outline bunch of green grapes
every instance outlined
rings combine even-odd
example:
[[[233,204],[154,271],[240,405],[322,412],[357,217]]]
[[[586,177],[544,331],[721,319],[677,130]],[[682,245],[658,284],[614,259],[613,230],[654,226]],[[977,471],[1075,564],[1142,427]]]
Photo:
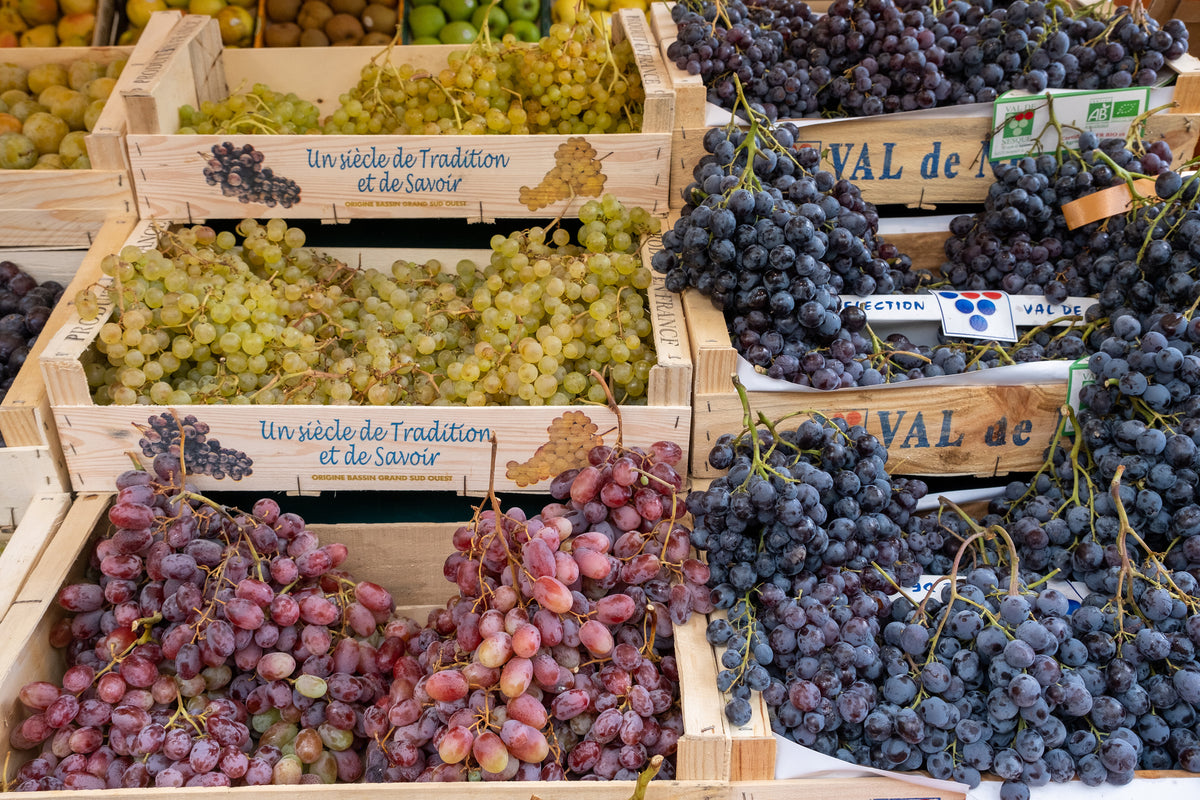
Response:
[[[536,228],[495,238],[487,265],[395,262],[389,270],[354,269],[304,247],[304,233],[281,220],[240,222],[237,236],[199,225],[162,235],[155,249],[128,247],[101,262],[114,315],[100,329],[93,358],[84,367],[97,404],[183,404],[211,402],[277,404],[567,404],[580,399],[603,403],[605,393],[590,372],[602,372],[622,402],[643,402],[654,357],[646,293],[652,277],[635,252],[641,236],[658,231],[659,221],[640,208],[627,209],[608,195],[580,208],[581,227],[575,244],[565,230]],[[89,290],[75,300],[84,318],[99,314],[100,299]]]
[[[248,92],[235,93],[218,102],[204,101],[198,110],[189,104],[179,108],[180,127],[178,134],[304,134],[320,132],[319,110],[316,105],[291,93],[286,94],[274,91],[259,82]]]

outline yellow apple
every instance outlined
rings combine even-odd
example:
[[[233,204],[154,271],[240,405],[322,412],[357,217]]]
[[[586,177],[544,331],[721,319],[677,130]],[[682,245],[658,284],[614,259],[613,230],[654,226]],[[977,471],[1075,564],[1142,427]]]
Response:
[[[228,0],[229,4],[247,9],[257,9],[258,5],[258,0]]]
[[[219,11],[216,17],[218,21],[223,43],[227,46],[249,46],[253,42],[254,24],[254,18],[246,8],[236,5],[228,5]]]
[[[118,39],[118,45],[125,46],[136,44],[144,28],[131,27],[121,33]]]
[[[45,24],[30,29],[21,34],[20,42],[22,47],[55,47],[58,43],[55,25],[51,24]]]
[[[227,0],[190,0],[188,7],[188,13],[193,14],[204,14],[215,18],[221,10],[227,6]]]
[[[64,15],[87,13],[95,14],[97,9],[97,0],[59,0],[59,5],[61,10]]]
[[[145,28],[152,13],[167,10],[167,4],[162,0],[128,0],[126,4],[126,13],[131,26],[135,28]]]
[[[169,8],[176,9],[186,9],[188,5],[188,0],[165,0],[166,4]]]
[[[65,16],[60,19],[57,26],[57,33],[60,40],[65,45],[76,41],[80,42],[79,46],[89,45],[95,28],[95,15],[91,13],[77,13]]]
[[[6,31],[0,31],[0,48],[9,47],[19,47],[19,38],[15,32],[4,30]]]
[[[59,16],[59,9],[56,0],[18,0],[17,9],[26,22],[32,27],[56,23]]]
[[[612,0],[609,4],[609,9],[614,11],[621,9],[636,9],[645,12],[647,8],[646,0]]]
[[[12,7],[0,7],[0,31],[18,34],[24,31],[29,27],[16,9]]]

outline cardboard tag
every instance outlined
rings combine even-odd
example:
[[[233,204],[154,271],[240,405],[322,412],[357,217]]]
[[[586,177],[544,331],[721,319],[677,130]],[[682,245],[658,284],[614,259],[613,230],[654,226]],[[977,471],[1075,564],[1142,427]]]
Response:
[[[1036,95],[1020,92],[1009,92],[996,99],[993,108],[993,131],[988,156],[991,161],[1007,160],[1062,147],[1076,149],[1079,131],[1090,131],[1102,139],[1125,137],[1133,120],[1150,108],[1150,90],[1147,86],[1092,92],[1051,89]],[[1057,131],[1049,129],[1051,105],[1055,119],[1063,126],[1063,137],[1060,143]]]
[[[1006,293],[997,291],[963,292],[940,290],[934,294],[941,312],[943,332],[948,336],[994,341],[1014,342],[1018,340],[1010,298]]]
[[[1127,212],[1132,208],[1133,199],[1127,184],[1122,183],[1090,194],[1061,206],[1068,228],[1073,230],[1095,221]],[[1139,194],[1147,198],[1156,198],[1154,181],[1147,179],[1134,180],[1134,187]]]

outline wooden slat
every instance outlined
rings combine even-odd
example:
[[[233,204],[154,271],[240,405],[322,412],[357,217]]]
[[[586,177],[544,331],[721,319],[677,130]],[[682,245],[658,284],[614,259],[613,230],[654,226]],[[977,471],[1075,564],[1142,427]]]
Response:
[[[666,290],[664,275],[655,272],[648,293],[649,310],[652,316],[654,340],[658,363],[652,369],[647,388],[648,403],[653,406],[690,406],[693,379],[692,358],[687,348],[687,336],[681,296]],[[642,250],[643,264],[648,267],[650,258],[661,246],[661,235],[649,237]]]
[[[155,54],[158,46],[182,16],[181,11],[153,13],[147,27],[143,30],[136,47],[118,49],[127,53],[128,61],[111,94],[112,102],[106,104],[93,129],[85,139],[91,164],[94,169],[113,170],[121,171],[128,181],[128,160],[125,151],[124,135],[126,131],[125,104],[122,98],[122,92],[129,87],[144,65]],[[132,200],[131,190],[128,198]]]
[[[202,15],[187,15],[177,22],[170,33],[150,58],[137,69],[127,87],[122,90],[129,134],[174,131],[178,126],[178,109],[183,104],[197,105],[197,83],[189,48],[197,37],[208,37],[203,31],[216,20]]]
[[[49,411],[49,401],[39,363],[40,356],[57,335],[71,335],[62,330],[69,322],[78,318],[74,303],[75,295],[98,280],[101,274],[99,264],[102,255],[99,251],[114,252],[122,246],[132,228],[132,220],[114,220],[98,229],[95,249],[86,254],[81,252],[81,264],[73,279],[68,283],[61,302],[53,309],[42,334],[31,349],[25,365],[16,377],[0,407],[0,433],[10,446],[49,446],[57,448],[57,438],[53,432],[53,421]],[[34,277],[40,277],[36,271],[31,271]]]
[[[678,777],[685,780],[701,775],[721,780],[728,780],[731,774],[731,741],[726,728],[724,713],[724,701],[716,685],[717,666],[713,654],[713,649],[705,639],[707,619],[700,615],[694,615],[685,626],[675,626],[676,653],[682,693],[689,700],[683,707],[685,722],[685,734],[680,738],[676,766]]]
[[[760,692],[752,692],[749,700],[752,712],[749,722],[737,727],[722,714],[722,718],[730,744],[730,779],[735,782],[772,779],[775,775],[776,741],[770,725],[768,708]],[[714,668],[719,670],[725,647],[709,647],[713,650]],[[727,619],[727,612],[720,610],[710,615],[712,619]],[[727,698],[719,696],[722,709]]]
[[[13,529],[20,523],[35,497],[41,494],[61,492],[64,488],[59,472],[49,446],[9,447],[0,447],[0,511],[0,529]]]
[[[1042,465],[1045,451],[1057,429],[1059,409],[1066,401],[1066,382],[1004,386],[930,386],[899,384],[888,387],[816,392],[750,392],[750,407],[772,419],[803,411],[846,417],[850,422],[863,424],[889,448],[888,469],[896,474],[997,476],[1017,471],[1034,471]],[[736,433],[742,429],[743,411],[731,384],[727,393],[694,395],[692,475],[703,477],[717,475],[707,463],[708,452],[721,433]]]
[[[562,199],[535,211],[521,201],[521,187],[535,187],[556,164],[555,152],[572,137],[544,135],[427,136],[273,135],[146,135],[131,133],[127,145],[141,216],[180,221],[250,216],[323,219],[421,217],[463,217],[469,219],[520,218],[574,213],[589,197]],[[653,214],[664,214],[667,208],[670,135],[666,133],[584,135],[595,150],[606,178],[602,193],[614,195],[625,204],[641,206]],[[229,141],[259,149],[275,174],[297,182],[301,201],[290,208],[253,203],[244,204],[207,184],[203,172],[214,146]]]
[[[70,494],[60,493],[39,493],[28,505],[22,518],[9,538],[0,559],[0,621],[4,617],[23,586],[30,572],[35,566],[71,505]],[[4,456],[0,450],[0,460]]]

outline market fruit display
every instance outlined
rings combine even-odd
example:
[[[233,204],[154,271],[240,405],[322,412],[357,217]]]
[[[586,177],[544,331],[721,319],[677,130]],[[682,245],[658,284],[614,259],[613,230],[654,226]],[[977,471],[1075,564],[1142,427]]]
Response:
[[[658,230],[658,219],[607,196],[581,206],[575,244],[563,227],[537,227],[494,237],[487,263],[404,262],[355,269],[304,246],[304,233],[281,220],[240,222],[237,235],[199,225],[163,234],[156,249],[129,247],[105,257],[100,267],[112,281],[98,291],[86,290],[76,300],[81,316],[95,319],[103,298],[115,310],[99,331],[88,375],[96,403],[176,405],[207,402],[279,404],[566,405],[578,401],[605,402],[606,393],[596,374],[603,375],[621,403],[644,403],[650,369],[656,364],[646,290],[652,279],[636,253],[642,237]]]
[[[92,45],[96,24],[97,0],[3,0],[0,4],[0,47],[43,47],[66,46],[80,47]]]
[[[408,63],[394,63],[391,58],[404,52],[389,46],[364,66],[358,82],[339,96],[340,107],[319,121],[315,102],[294,95],[274,92],[263,82],[218,102],[204,101],[199,108],[181,106],[179,134],[270,133],[381,134],[517,134],[546,133],[566,135],[637,132],[641,129],[644,94],[629,39],[614,44],[595,22],[587,20],[574,26],[556,25],[535,43],[523,42],[510,35],[500,40],[481,40],[448,54],[445,68],[427,71]]]
[[[156,12],[177,9],[185,13],[207,15],[217,20],[223,45],[229,47],[248,47],[253,45],[257,24],[258,0],[126,0],[124,7],[126,26],[118,38],[118,43],[124,45],[135,44],[148,23],[151,15]]]
[[[969,103],[989,103],[1011,88],[1039,92],[1047,88],[1096,90],[1155,85],[1164,72],[1164,65],[1187,52],[1188,31],[1178,19],[1161,26],[1137,3],[1131,7],[1086,4],[1075,10],[1065,3],[964,1],[941,4],[922,0],[836,0],[822,17],[798,0],[769,0],[759,3],[682,0],[671,10],[679,31],[667,54],[679,68],[704,79],[709,102],[731,110],[737,106],[736,75],[747,97],[771,119],[816,116],[864,116]]]
[[[25,362],[32,346],[48,321],[51,311],[63,293],[64,287],[56,281],[39,282],[12,261],[0,261],[0,401],[2,401]],[[0,447],[4,439],[0,436]]]
[[[368,2],[364,0],[270,0],[266,5],[266,22],[264,32],[264,43],[266,47],[378,45],[386,45],[393,40],[398,31],[399,9],[395,0]]]
[[[87,59],[79,59],[68,64],[51,63],[28,68],[0,61],[0,169],[89,169],[91,165],[85,142],[86,134],[93,129],[125,64],[124,59],[105,64]]]
[[[225,506],[186,487],[178,458],[160,453],[149,470],[118,475],[106,532],[88,554],[89,571],[56,594],[67,615],[51,632],[52,645],[64,649],[67,668],[60,678],[30,682],[19,691],[27,715],[11,729],[10,744],[34,755],[5,779],[17,791],[37,790],[413,781],[633,779],[649,766],[663,778],[675,774],[670,760],[683,729],[672,627],[710,609],[705,565],[691,557],[689,530],[682,522],[680,447],[658,441],[647,448],[599,446],[589,452],[589,466],[558,476],[553,487],[558,500],[530,512],[489,499],[454,534],[443,572],[453,587],[449,601],[420,621],[404,615],[385,586],[357,579],[340,567],[350,553],[344,544],[320,541],[300,517],[264,497],[247,511]]]

